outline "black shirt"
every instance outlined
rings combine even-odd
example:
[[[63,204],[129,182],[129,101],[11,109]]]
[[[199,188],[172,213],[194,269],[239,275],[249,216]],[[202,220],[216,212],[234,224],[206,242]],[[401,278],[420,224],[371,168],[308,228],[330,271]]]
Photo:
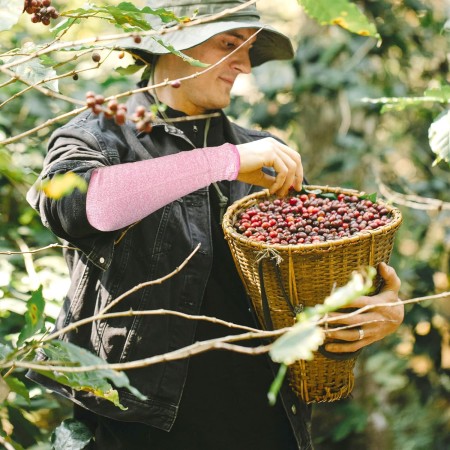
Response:
[[[183,450],[251,450],[288,450],[297,448],[294,436],[284,410],[279,401],[273,408],[268,404],[267,395],[273,376],[266,355],[251,356],[224,350],[215,350],[191,357],[189,364],[189,370],[178,415],[170,434],[180,442],[184,441],[182,446]],[[242,325],[255,326],[247,297],[235,266],[221,226],[218,199],[215,189],[211,184],[210,191],[211,223],[214,254],[212,267],[203,301],[201,314]],[[213,117],[207,126],[207,120],[187,121],[176,124],[196,147],[204,147],[206,126],[208,146],[219,146],[225,142],[222,117]],[[199,321],[196,334],[197,341],[243,332],[205,321]],[[217,183],[223,195],[229,197],[229,181]],[[157,446],[158,449],[174,449],[169,446]],[[169,117],[178,114],[168,109]],[[258,345],[253,341],[248,341],[245,345]]]

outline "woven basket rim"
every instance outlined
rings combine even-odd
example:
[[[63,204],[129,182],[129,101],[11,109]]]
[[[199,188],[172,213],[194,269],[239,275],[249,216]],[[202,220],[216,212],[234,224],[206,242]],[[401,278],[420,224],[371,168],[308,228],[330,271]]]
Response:
[[[254,241],[239,233],[235,229],[233,225],[236,218],[236,213],[242,209],[244,205],[248,207],[260,197],[275,197],[269,193],[268,188],[264,190],[248,195],[230,205],[224,215],[222,225],[224,232],[226,238],[231,238],[256,249],[271,249],[283,251],[288,251],[312,252],[317,250],[328,251],[340,246],[344,244],[366,239],[371,239],[381,234],[384,234],[393,229],[399,227],[402,221],[402,216],[399,209],[390,205],[383,200],[377,199],[376,203],[381,204],[386,207],[392,215],[391,222],[374,230],[364,230],[357,233],[350,237],[342,237],[336,240],[304,244],[277,244]],[[308,185],[307,188],[313,190],[320,190],[326,193],[342,193],[348,195],[355,195],[360,196],[366,194],[362,191],[330,186]]]

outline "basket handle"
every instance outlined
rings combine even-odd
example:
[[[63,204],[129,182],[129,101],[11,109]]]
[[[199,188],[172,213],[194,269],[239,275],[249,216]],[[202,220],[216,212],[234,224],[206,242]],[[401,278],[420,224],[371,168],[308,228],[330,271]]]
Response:
[[[269,304],[266,293],[264,279],[263,262],[265,258],[262,258],[258,264],[258,272],[260,284],[262,305],[262,309],[264,321],[264,325],[267,330],[273,330],[273,322],[271,317]],[[274,262],[272,262],[278,282],[280,286],[283,297],[292,313],[293,318],[294,317],[303,310],[303,305],[296,305],[294,306],[286,292],[281,275],[280,267]],[[273,260],[269,260],[269,262]]]

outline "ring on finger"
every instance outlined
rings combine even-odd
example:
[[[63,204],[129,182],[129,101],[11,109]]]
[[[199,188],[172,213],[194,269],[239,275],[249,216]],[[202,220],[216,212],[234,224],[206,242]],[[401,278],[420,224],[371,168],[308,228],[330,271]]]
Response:
[[[359,335],[359,340],[362,340],[364,337],[364,330],[361,328],[358,329]]]

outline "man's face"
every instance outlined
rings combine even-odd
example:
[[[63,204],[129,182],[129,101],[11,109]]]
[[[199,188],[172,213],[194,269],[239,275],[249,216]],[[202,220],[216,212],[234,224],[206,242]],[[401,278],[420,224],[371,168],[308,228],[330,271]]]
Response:
[[[251,69],[249,51],[256,37],[252,39],[233,54],[231,53],[255,33],[254,29],[241,28],[214,36],[205,42],[183,52],[193,58],[212,65],[228,55],[231,55],[224,61],[205,73],[191,79],[182,81],[180,88],[165,87],[157,90],[158,96],[162,102],[166,103],[173,108],[184,112],[190,115],[201,114],[211,110],[224,108],[230,103],[230,92],[237,76],[242,73],[250,73]],[[193,66],[173,54],[160,56],[157,64],[155,76],[155,81],[161,81],[165,79],[173,80],[192,75],[204,69]]]

